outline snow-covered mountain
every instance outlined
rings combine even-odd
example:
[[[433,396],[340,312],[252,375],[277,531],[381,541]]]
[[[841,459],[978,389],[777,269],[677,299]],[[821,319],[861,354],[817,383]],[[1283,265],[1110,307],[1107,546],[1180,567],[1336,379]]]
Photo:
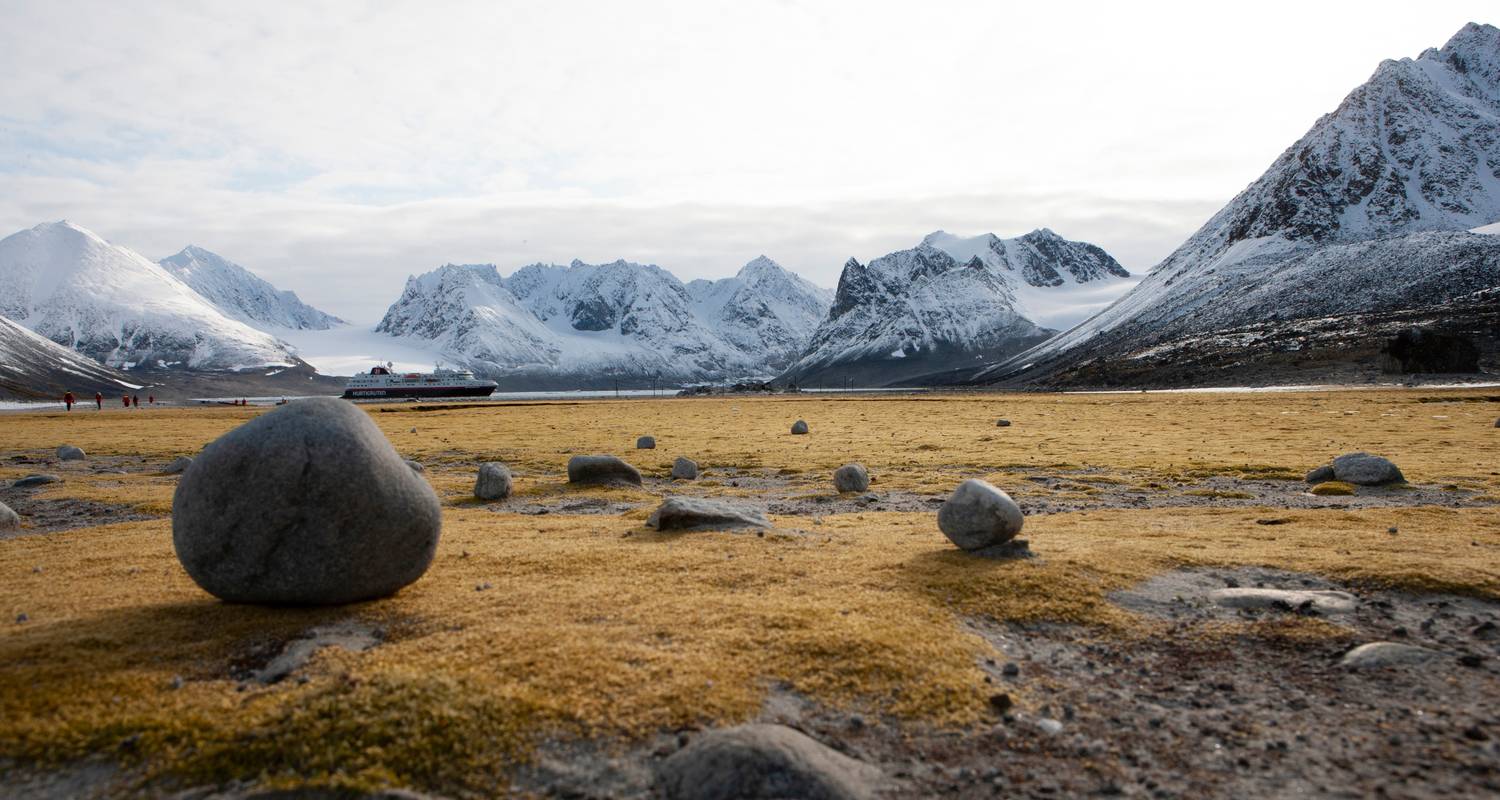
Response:
[[[1221,328],[1338,313],[1383,313],[1442,304],[1500,284],[1500,241],[1466,231],[1500,220],[1500,28],[1469,23],[1441,49],[1429,49],[1415,59],[1389,60],[1275,161],[1271,167],[1158,266],[1134,290],[1085,323],[989,372],[988,376],[1045,380],[1084,358],[1118,359]]]
[[[128,382],[126,375],[56,343],[0,315],[0,397],[59,400],[64,392],[73,391],[81,400],[97,391],[103,392],[113,400],[121,390],[139,388],[138,384]]]
[[[510,386],[610,386],[617,380],[631,384],[726,380],[774,373],[774,354],[797,349],[796,326],[804,330],[824,294],[765,259],[748,265],[738,277],[697,287],[697,297],[666,269],[623,261],[594,265],[576,261],[567,266],[532,264],[504,279],[493,265],[447,265],[424,275],[410,278],[400,299],[392,305],[376,330],[437,351],[442,356]],[[770,341],[785,342],[776,352],[766,349]],[[722,283],[723,297],[714,287]]]
[[[767,367],[778,370],[791,363],[808,344],[819,323],[826,317],[833,300],[832,292],[809,282],[762,255],[748,263],[733,277],[713,281],[701,279],[688,282],[686,288],[693,301],[693,310],[697,318],[716,330],[726,341],[748,353],[764,353]]]
[[[228,317],[160,265],[124,247],[112,245],[91,232],[68,222],[43,224],[0,240],[0,313],[51,340],[113,367],[181,367],[214,370],[295,363],[286,346],[270,335]]]
[[[782,376],[788,382],[804,384],[845,380],[862,385],[883,385],[946,370],[976,368],[1002,360],[1055,334],[1038,322],[1080,318],[1091,301],[1116,296],[1128,288],[1130,274],[1098,246],[1067,240],[1045,228],[1009,240],[989,234],[966,238],[939,231],[928,235],[917,247],[873,259],[867,267],[852,259],[845,265],[830,314],[817,329],[804,353]]]
[[[159,262],[165,269],[212,303],[226,315],[261,329],[325,330],[344,323],[340,319],[303,303],[293,291],[283,291],[241,266],[205,249],[190,245],[178,253]]]

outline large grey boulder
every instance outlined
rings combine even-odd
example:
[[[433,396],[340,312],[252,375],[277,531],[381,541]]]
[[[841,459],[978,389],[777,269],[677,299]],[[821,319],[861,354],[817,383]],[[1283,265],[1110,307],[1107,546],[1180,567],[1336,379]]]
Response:
[[[699,475],[699,468],[696,462],[691,459],[679,456],[674,461],[671,473],[671,477],[678,479],[691,480],[695,480]]]
[[[1362,452],[1357,452],[1339,456],[1331,463],[1335,479],[1352,484],[1369,486],[1405,482],[1404,476],[1398,467],[1388,459]]]
[[[661,531],[678,530],[728,529],[748,527],[768,528],[772,525],[763,512],[730,504],[723,501],[705,498],[672,497],[665,500],[647,519],[647,526]]]
[[[488,462],[481,465],[478,472],[474,493],[477,498],[488,501],[505,499],[511,495],[513,487],[512,475],[505,465],[497,462]]]
[[[983,480],[969,479],[960,484],[939,510],[938,523],[943,533],[960,548],[971,551],[978,550],[1007,542],[1016,536],[1022,529],[1024,518],[1019,506],[1003,491]]]
[[[284,405],[233,430],[208,445],[181,477],[173,498],[173,544],[185,570],[203,589],[226,601],[283,605],[316,605],[346,603],[389,595],[421,577],[433,559],[441,527],[440,501],[428,483],[410,470],[367,414],[351,403],[333,398],[315,398]]]
[[[798,419],[800,420],[795,421],[791,428],[791,433],[795,435],[803,435],[809,433],[809,427],[805,420]]]
[[[60,482],[62,479],[58,476],[50,474],[32,474],[16,480],[12,484],[12,488],[32,488],[53,483]]]
[[[182,473],[192,464],[193,460],[190,456],[179,456],[162,469],[162,474],[173,475]]]
[[[1437,651],[1413,645],[1384,641],[1379,641],[1361,645],[1351,650],[1341,658],[1339,665],[1353,669],[1365,669],[1407,665],[1425,662],[1439,655]]]
[[[72,445],[63,445],[58,448],[56,452],[57,458],[63,461],[86,460],[87,456],[82,449]]]
[[[1328,613],[1343,613],[1355,611],[1358,601],[1353,595],[1346,592],[1330,590],[1296,590],[1250,587],[1237,587],[1214,590],[1208,594],[1210,601],[1221,607],[1237,609],[1260,609],[1285,610],[1306,608]]]
[[[875,796],[884,778],[878,769],[842,754],[791,728],[770,724],[751,724],[706,732],[662,762],[658,775],[658,787],[668,800],[736,800],[786,798],[805,800],[864,800]]]
[[[640,471],[617,457],[604,455],[589,455],[585,456],[572,456],[567,465],[569,483],[580,484],[607,485],[629,485],[640,486],[642,482]]]
[[[868,471],[861,463],[851,463],[839,467],[834,474],[834,482],[836,490],[841,493],[850,492],[864,492],[869,488],[870,482]]]
[[[642,436],[637,439],[636,446],[637,449],[654,449],[656,446],[656,442],[653,436]]]
[[[13,531],[19,529],[21,521],[19,515],[5,503],[0,502],[0,531]]]

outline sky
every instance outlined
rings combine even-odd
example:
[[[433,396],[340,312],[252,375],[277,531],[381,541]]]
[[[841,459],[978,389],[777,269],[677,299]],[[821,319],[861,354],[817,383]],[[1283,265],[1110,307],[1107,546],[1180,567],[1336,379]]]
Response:
[[[0,48],[0,235],[64,218],[156,259],[195,243],[237,262],[322,308],[355,321],[374,321],[399,294],[405,277],[448,263],[494,262],[505,275],[526,263],[628,260],[659,264],[683,279],[724,277],[761,253],[823,286],[835,286],[842,264],[913,246],[930,231],[1014,236],[1042,226],[1102,246],[1134,272],[1146,271],[1178,245],[1387,58],[1411,57],[1443,43],[1467,21],[1500,22],[1494,2],[1203,3],[769,2],[345,2],[293,3],[6,1]]]

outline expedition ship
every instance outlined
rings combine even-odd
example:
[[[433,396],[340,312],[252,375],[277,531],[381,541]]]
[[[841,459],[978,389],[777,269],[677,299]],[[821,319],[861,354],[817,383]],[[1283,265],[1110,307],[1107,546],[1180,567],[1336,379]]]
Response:
[[[368,374],[355,375],[350,379],[342,396],[347,399],[458,397],[484,397],[494,392],[498,385],[493,381],[476,379],[472,372],[465,370],[451,370],[438,366],[433,373],[394,373],[392,363],[372,368]]]

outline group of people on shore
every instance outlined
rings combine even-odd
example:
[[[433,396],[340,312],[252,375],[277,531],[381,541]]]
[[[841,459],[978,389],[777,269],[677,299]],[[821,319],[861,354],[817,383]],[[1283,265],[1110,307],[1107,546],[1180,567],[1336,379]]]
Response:
[[[141,404],[141,398],[137,395],[126,394],[121,396],[122,405],[126,408],[139,408]],[[67,411],[71,411],[73,407],[78,401],[74,393],[66,390],[62,398]],[[100,392],[95,392],[94,399],[96,409],[102,411],[105,399],[104,395]],[[156,400],[154,395],[148,395],[147,405],[156,405]]]

